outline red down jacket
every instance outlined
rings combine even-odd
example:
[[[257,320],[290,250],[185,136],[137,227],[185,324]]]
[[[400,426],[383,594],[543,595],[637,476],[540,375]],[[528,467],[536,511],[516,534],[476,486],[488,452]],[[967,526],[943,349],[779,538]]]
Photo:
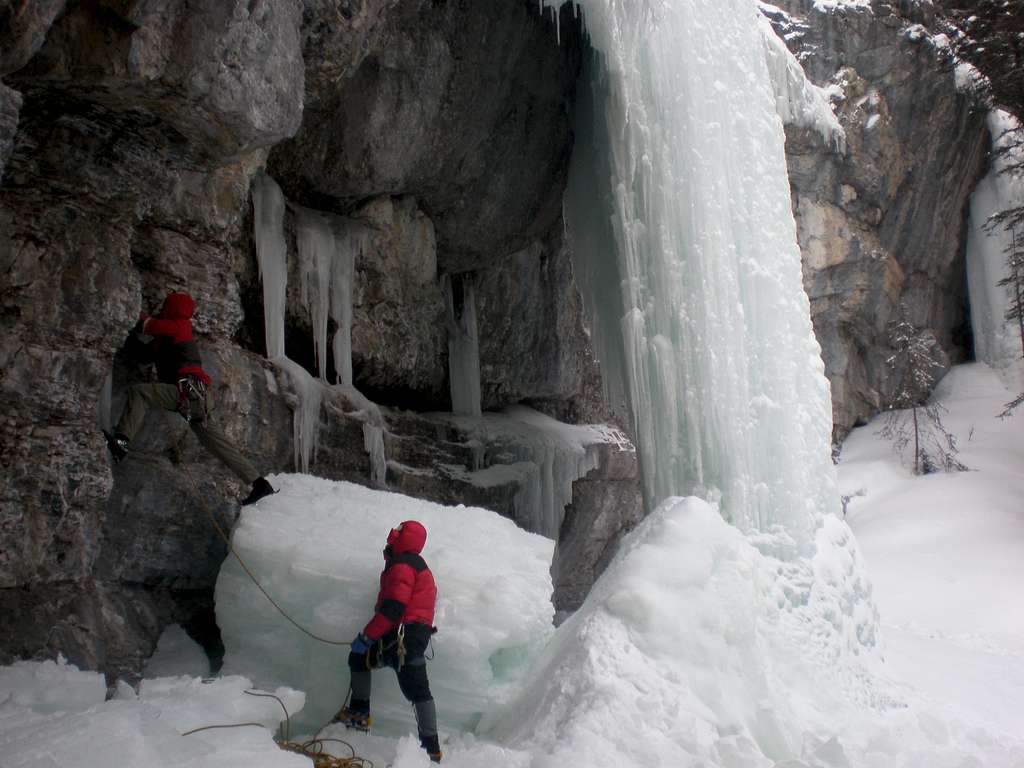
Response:
[[[401,624],[416,623],[431,627],[433,623],[436,597],[436,585],[431,572],[420,555],[426,540],[426,529],[418,521],[406,521],[390,532],[385,552],[385,566],[380,577],[380,588],[375,606],[375,614],[362,632],[372,641],[378,639]]]
[[[142,333],[154,337],[154,354],[159,381],[173,384],[186,375],[194,376],[209,386],[212,380],[202,368],[198,348],[194,339],[191,319],[195,309],[195,302],[189,294],[172,292],[168,294],[158,315],[145,320],[142,327]]]

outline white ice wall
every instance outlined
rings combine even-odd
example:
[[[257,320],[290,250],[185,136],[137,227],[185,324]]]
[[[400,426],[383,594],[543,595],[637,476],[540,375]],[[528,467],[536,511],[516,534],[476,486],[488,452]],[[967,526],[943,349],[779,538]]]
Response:
[[[988,227],[990,217],[1009,208],[1024,204],[1024,177],[1000,173],[1009,160],[1004,157],[994,157],[991,169],[978,185],[971,197],[967,241],[967,267],[971,318],[976,358],[1005,373],[1012,366],[1016,365],[1023,355],[1018,323],[1005,320],[1005,315],[1010,299],[1009,288],[996,285],[1008,275],[1005,250],[1010,246],[1011,233],[1001,226]],[[1005,143],[1004,132],[1016,124],[1014,119],[1004,111],[992,111],[987,120],[994,144]],[[1024,231],[1018,233],[1018,239],[1024,242]]]
[[[441,725],[447,730],[469,729],[494,699],[500,699],[535,645],[545,641],[552,631],[550,564],[554,542],[519,529],[509,520],[483,509],[444,506],[350,484],[296,475],[273,478],[283,492],[244,510],[233,536],[234,547],[272,595],[294,619],[322,637],[350,641],[372,616],[387,533],[406,518],[420,520],[429,532],[423,555],[435,576],[439,591],[435,621],[438,628],[428,671]],[[347,647],[324,645],[307,637],[281,618],[231,557],[220,570],[215,592],[217,617],[226,649],[224,674],[244,673],[260,685],[290,685],[308,693],[302,723],[316,731],[341,706],[348,690]],[[413,725],[411,709],[400,694],[392,670],[381,670],[374,675],[373,707],[376,730],[386,734],[406,733]]]
[[[619,296],[589,296],[585,301],[603,317],[594,324],[607,332],[620,329],[621,343],[598,340],[605,367],[621,370],[634,421],[648,505],[670,496],[694,493],[720,502],[723,513],[743,529],[783,526],[808,550],[822,516],[839,508],[830,456],[831,422],[830,396],[804,290],[784,150],[784,132],[768,67],[759,12],[752,0],[584,0],[584,21],[599,58],[590,63],[592,111],[576,118],[593,124],[593,148],[575,158],[566,198],[566,216],[584,273],[603,276],[600,291],[616,285]],[[583,157],[604,167],[582,168]]]

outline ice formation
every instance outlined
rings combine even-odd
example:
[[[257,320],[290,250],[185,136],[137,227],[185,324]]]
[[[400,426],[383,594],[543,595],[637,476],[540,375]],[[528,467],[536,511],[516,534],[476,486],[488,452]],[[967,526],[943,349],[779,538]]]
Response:
[[[285,199],[279,187],[269,175],[260,172],[253,181],[254,235],[263,286],[267,353],[270,360],[288,376],[297,400],[293,405],[293,435],[295,468],[307,473],[317,451],[321,408],[325,396],[332,392],[326,381],[328,318],[334,319],[337,329],[331,343],[339,390],[351,399],[368,404],[368,425],[364,429],[366,449],[371,459],[371,482],[383,485],[386,469],[380,412],[352,388],[351,335],[353,270],[355,257],[369,242],[369,231],[359,224],[332,215],[295,206],[301,301],[310,315],[319,378],[310,375],[303,367],[286,356],[284,333],[288,269],[288,252],[284,232]]]
[[[0,704],[18,706],[43,714],[81,711],[103,701],[106,695],[106,683],[103,675],[95,672],[83,671],[68,663],[62,657],[55,661],[50,660],[39,662],[19,661],[8,667],[0,667]]]
[[[869,591],[849,529],[835,521],[820,528],[817,537],[830,539],[814,559],[791,563],[774,555],[793,545],[786,536],[758,534],[752,540],[725,522],[713,507],[696,498],[667,500],[630,535],[579,611],[562,626],[531,673],[524,691],[510,706],[494,711],[482,724],[481,731],[535,757],[532,764],[604,766],[659,765],[769,766],[813,751],[818,744],[805,742],[809,724],[840,718],[874,703],[877,695],[861,664],[860,654],[874,643],[874,615],[850,615],[848,605],[867,606],[862,597]]]
[[[334,320],[336,329],[331,345],[339,384],[352,384],[351,337],[352,309],[352,284],[355,258],[367,245],[369,234],[367,229],[358,223],[325,213],[296,206],[297,245],[302,281],[301,299],[310,315],[320,380],[327,382],[326,372],[328,335],[328,318]]]
[[[742,529],[786,528],[806,553],[823,516],[839,509],[829,449],[831,425],[830,397],[803,287],[784,151],[784,134],[766,61],[764,36],[755,4],[749,0],[663,0],[638,6],[610,0],[586,0],[580,4],[596,55],[588,62],[589,92],[583,94],[565,209],[587,307],[596,312],[595,339],[613,397],[622,391],[629,404],[640,454],[645,496],[650,507],[666,497],[693,494],[721,501],[722,512]]]
[[[479,357],[479,345],[474,284],[471,275],[445,275],[443,283],[447,315],[449,360],[449,373],[452,411],[457,414],[471,416],[481,416],[481,404]]]
[[[573,483],[598,467],[601,445],[612,444],[627,450],[633,450],[628,438],[616,428],[606,425],[568,425],[525,406],[514,406],[497,413],[487,412],[479,420],[456,419],[459,428],[476,436],[481,445],[488,444],[493,451],[507,454],[500,463],[477,467],[472,472],[460,467],[448,467],[452,476],[481,487],[489,487],[515,480],[520,488],[513,501],[515,521],[526,530],[556,539],[564,517],[565,507],[572,501]]]
[[[285,207],[284,196],[276,182],[267,174],[260,172],[253,178],[252,193],[254,212],[254,236],[259,267],[263,288],[266,342],[268,359],[275,360],[285,355],[284,327],[287,279],[287,247],[284,235],[284,219]]]
[[[1010,162],[1006,156],[994,156],[989,172],[978,185],[971,197],[967,242],[967,275],[976,358],[1004,372],[1019,361],[1022,355],[1021,335],[1018,324],[1004,319],[1010,299],[1009,287],[996,284],[1008,275],[1006,250],[1011,244],[1012,233],[1001,225],[989,226],[989,217],[1012,207],[1024,205],[1024,176],[999,172]],[[1002,111],[993,111],[988,118],[989,129],[996,147],[1008,140],[1004,133],[1018,124],[1013,117]],[[1024,249],[1024,232],[1018,231],[1018,247]]]
[[[758,18],[764,41],[766,59],[776,102],[776,109],[784,124],[817,130],[824,141],[840,152],[845,152],[846,136],[831,105],[828,91],[812,83],[807,77],[796,58],[776,32],[767,18],[759,14]]]
[[[350,484],[294,475],[273,478],[283,492],[243,512],[232,539],[236,550],[273,596],[296,621],[322,637],[348,642],[371,617],[383,561],[381,553],[390,528],[407,519],[419,519],[429,531],[424,554],[439,584],[433,659],[430,663],[431,684],[444,730],[469,730],[494,698],[500,698],[535,644],[541,644],[552,632],[550,564],[554,542],[519,529],[510,521],[484,509],[444,506]],[[262,686],[289,685],[306,691],[308,699],[301,722],[315,731],[343,704],[348,688],[347,647],[322,644],[301,633],[280,616],[230,557],[221,569],[216,588],[217,617],[226,649],[224,672],[245,674]],[[412,712],[398,690],[394,674],[386,669],[374,675],[374,729],[385,734],[405,733],[413,727]]]

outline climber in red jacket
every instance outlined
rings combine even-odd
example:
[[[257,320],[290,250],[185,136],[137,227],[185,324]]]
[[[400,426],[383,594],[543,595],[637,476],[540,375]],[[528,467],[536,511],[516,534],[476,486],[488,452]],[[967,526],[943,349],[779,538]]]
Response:
[[[333,719],[355,729],[368,730],[370,723],[371,670],[385,666],[395,668],[402,693],[414,706],[420,741],[432,761],[440,762],[442,756],[439,745],[435,704],[430,691],[424,655],[434,630],[433,623],[437,589],[431,571],[420,555],[426,540],[426,529],[418,521],[406,521],[390,531],[384,551],[385,565],[380,577],[380,586],[373,617],[352,643],[348,661],[351,673],[350,700]]]
[[[129,444],[141,428],[149,406],[179,412],[186,420],[202,445],[226,465],[252,489],[241,504],[249,504],[275,492],[269,483],[209,419],[212,398],[209,388],[212,382],[208,374],[203,370],[199,350],[194,338],[191,318],[195,309],[195,302],[189,294],[173,292],[167,295],[157,316],[152,317],[142,314],[136,327],[136,336],[152,337],[150,344],[135,344],[156,367],[158,383],[138,383],[129,387],[127,404],[114,433],[105,433],[112,456],[117,463],[127,456]]]

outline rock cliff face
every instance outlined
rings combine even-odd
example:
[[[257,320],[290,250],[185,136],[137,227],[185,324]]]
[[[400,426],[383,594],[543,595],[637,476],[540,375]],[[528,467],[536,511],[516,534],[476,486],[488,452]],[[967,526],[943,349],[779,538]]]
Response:
[[[313,319],[304,300],[295,221],[303,208],[343,220],[367,233],[354,264],[351,344],[354,388],[326,388],[315,415],[320,439],[309,470],[327,477],[380,484],[435,500],[481,504],[516,517],[547,458],[532,438],[478,430],[439,412],[450,410],[446,283],[475,287],[483,406],[491,410],[522,402],[569,421],[601,421],[605,415],[560,225],[560,199],[571,142],[568,120],[582,41],[566,17],[560,46],[552,19],[540,17],[535,2],[402,2],[391,0],[71,2],[0,3],[0,251],[0,393],[6,403],[0,433],[0,612],[0,658],[63,652],[74,662],[131,679],[167,622],[180,621],[215,650],[210,588],[226,551],[207,518],[230,528],[244,488],[205,453],[177,414],[152,412],[125,462],[111,467],[98,426],[115,423],[129,383],[152,375],[127,355],[123,343],[140,310],[154,311],[168,289],[188,290],[198,301],[196,325],[205,366],[215,379],[215,419],[262,471],[291,471],[296,461],[293,421],[305,402],[289,368],[266,361],[260,281],[254,251],[250,183],[262,167],[277,177],[288,196],[289,289],[286,354],[316,375]],[[593,445],[565,525],[601,518],[597,539],[610,541],[641,514],[634,466],[628,473],[630,449]],[[577,547],[560,564],[555,604],[571,609],[604,555]],[[381,474],[375,445],[391,458]]]
[[[787,149],[795,213],[804,261],[805,286],[811,299],[814,324],[832,387],[836,439],[892,402],[894,379],[886,362],[891,353],[886,329],[905,303],[909,319],[922,331],[930,331],[939,342],[941,367],[965,360],[971,353],[964,278],[965,204],[984,169],[987,138],[983,115],[967,96],[956,90],[953,71],[942,65],[925,25],[933,23],[930,10],[915,2],[873,2],[871,8],[817,9],[813,0],[781,0],[767,14],[816,84],[842,92],[835,100],[838,116],[847,136],[846,152],[836,153],[811,132],[787,128]]]
[[[214,378],[215,420],[263,472],[294,470],[315,427],[319,446],[308,445],[310,472],[446,502],[483,505],[557,537],[554,605],[563,612],[577,607],[622,536],[642,515],[635,453],[624,435],[611,427],[582,434],[572,451],[552,436],[549,416],[571,424],[609,423],[561,221],[561,198],[574,137],[569,122],[585,40],[567,5],[561,13],[561,40],[534,0],[126,0],[0,0],[0,398],[0,659],[62,652],[77,663],[131,679],[168,622],[180,622],[216,652],[210,589],[226,550],[209,521],[231,527],[243,487],[201,448],[178,414],[150,412],[128,460],[111,467],[99,428],[115,423],[129,385],[152,375],[132,359],[124,342],[140,310],[155,311],[168,289],[188,290],[198,301],[196,328],[205,366]],[[790,129],[788,149],[807,285],[833,388],[839,434],[887,402],[884,327],[900,301],[939,338],[949,360],[963,354],[962,206],[982,163],[985,127],[940,71],[926,39],[909,30],[910,12],[878,2],[873,13],[819,14],[808,0],[789,0],[773,17],[818,83],[841,79],[849,152],[838,156],[810,135]],[[281,232],[288,252],[284,358],[268,362],[251,190],[262,171],[277,180],[288,203]],[[310,221],[328,222],[351,256],[351,384],[346,354],[323,342],[341,326],[316,314],[318,293],[301,254]],[[449,334],[472,316],[484,419],[452,415],[451,377],[461,375]]]

